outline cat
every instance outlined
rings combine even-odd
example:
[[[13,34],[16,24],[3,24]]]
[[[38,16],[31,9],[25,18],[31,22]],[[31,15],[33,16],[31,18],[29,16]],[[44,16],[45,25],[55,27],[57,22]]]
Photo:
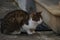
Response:
[[[8,13],[4,18],[1,24],[1,33],[6,34],[19,34],[23,31],[25,31],[29,34],[34,34],[35,32],[35,30],[38,24],[40,24],[42,21],[41,12],[34,12],[34,11],[30,13],[28,13],[22,10],[15,10],[13,11]]]

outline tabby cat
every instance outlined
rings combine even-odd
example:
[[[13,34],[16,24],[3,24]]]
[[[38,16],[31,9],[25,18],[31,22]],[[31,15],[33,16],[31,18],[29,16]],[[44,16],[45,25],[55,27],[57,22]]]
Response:
[[[31,34],[35,33],[35,30],[38,24],[40,24],[42,21],[41,16],[41,12],[34,12],[34,11],[30,13],[28,13],[22,10],[15,10],[13,11],[8,13],[4,18],[1,24],[1,33],[6,34],[19,34],[24,30],[25,31],[29,34]]]

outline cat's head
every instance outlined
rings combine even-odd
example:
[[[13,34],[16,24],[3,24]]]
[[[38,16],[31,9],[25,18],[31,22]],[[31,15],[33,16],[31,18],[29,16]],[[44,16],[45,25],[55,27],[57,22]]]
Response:
[[[42,18],[41,13],[43,12],[31,12],[30,18],[31,16],[32,18],[32,20],[37,21],[41,20],[39,19]]]
[[[40,23],[42,22],[42,18],[41,13],[43,12],[31,12],[31,15],[30,15],[33,21]]]

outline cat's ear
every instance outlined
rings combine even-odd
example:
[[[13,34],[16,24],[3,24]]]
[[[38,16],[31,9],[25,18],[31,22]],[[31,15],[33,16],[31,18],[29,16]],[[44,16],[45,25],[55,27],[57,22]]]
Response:
[[[36,12],[32,11],[31,13],[30,11],[30,17],[32,17],[36,15]]]
[[[37,13],[42,19],[42,14],[41,16],[42,10],[41,12],[37,12]]]

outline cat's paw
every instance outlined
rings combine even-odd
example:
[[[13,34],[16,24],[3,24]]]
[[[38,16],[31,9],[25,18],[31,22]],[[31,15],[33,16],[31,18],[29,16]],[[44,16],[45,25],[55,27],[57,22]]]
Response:
[[[22,32],[13,31],[15,32],[10,33],[13,34],[20,34]]]
[[[32,32],[28,32],[29,36],[30,35],[34,34]]]
[[[33,34],[37,32],[33,31],[32,34],[33,32]]]
[[[33,33],[34,32],[27,31],[28,35],[32,35]]]

